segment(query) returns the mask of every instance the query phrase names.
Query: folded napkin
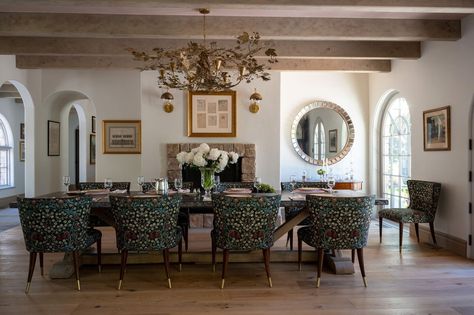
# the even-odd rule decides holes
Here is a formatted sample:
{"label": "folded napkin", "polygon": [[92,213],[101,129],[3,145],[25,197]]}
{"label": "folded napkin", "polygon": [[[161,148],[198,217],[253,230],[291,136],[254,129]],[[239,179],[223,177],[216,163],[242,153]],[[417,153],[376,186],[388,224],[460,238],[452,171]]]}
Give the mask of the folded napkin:
{"label": "folded napkin", "polygon": [[323,193],[325,192],[324,189],[319,188],[307,187],[300,187],[302,188],[298,188],[292,191],[295,193],[300,194],[308,194]]}
{"label": "folded napkin", "polygon": [[190,189],[180,189],[179,188],[178,193],[190,193]]}
{"label": "folded napkin", "polygon": [[116,189],[118,190],[110,191],[111,194],[120,194],[127,193],[127,190],[126,189],[122,190]]}
{"label": "folded napkin", "polygon": [[226,194],[251,194],[252,192],[252,190],[251,189],[243,188],[230,188],[223,192]]}

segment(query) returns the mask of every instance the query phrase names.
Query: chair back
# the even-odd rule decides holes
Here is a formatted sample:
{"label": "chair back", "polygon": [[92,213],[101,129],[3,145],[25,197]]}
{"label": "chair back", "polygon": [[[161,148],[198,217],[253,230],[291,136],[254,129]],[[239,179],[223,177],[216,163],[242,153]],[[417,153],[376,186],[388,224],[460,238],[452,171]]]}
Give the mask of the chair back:
{"label": "chair back", "polygon": [[419,180],[408,180],[407,183],[409,194],[410,199],[410,203],[409,208],[427,213],[431,217],[434,219],[436,212],[438,204],[441,188],[441,184],[436,182],[423,181]]}
{"label": "chair back", "polygon": [[252,191],[254,187],[254,183],[252,182],[220,182],[219,185],[216,185],[215,190],[215,192],[223,192],[231,188],[245,188],[252,189]]}
{"label": "chair back", "polygon": [[176,246],[177,225],[179,211],[180,207],[181,197],[177,195],[172,196],[146,197],[142,197],[119,196],[111,195],[110,200],[112,213],[115,221],[115,225],[117,240],[117,246],[119,250],[159,250],[172,247]]}
{"label": "chair back", "polygon": [[296,182],[294,186],[294,189],[291,182],[281,182],[281,191],[290,191],[290,192],[296,189],[304,187],[323,188],[327,188],[327,184],[324,182]]}
{"label": "chair back", "polygon": [[371,212],[375,202],[375,196],[353,197],[328,197],[312,195],[307,195],[306,202],[310,215],[310,220],[312,224],[310,228],[312,232],[311,236],[315,238],[311,242],[318,248],[329,249],[354,249],[366,247],[371,217]]}
{"label": "chair back", "polygon": [[216,245],[221,248],[235,250],[249,250],[270,248],[273,244],[273,234],[281,197],[279,194],[258,194],[241,197],[234,197],[223,194],[213,194],[212,198],[215,217],[214,220],[214,233],[216,236]]}
{"label": "chair back", "polygon": [[[156,182],[145,182],[142,186],[142,190],[143,192],[152,191],[156,189]],[[191,191],[193,188],[193,182],[183,182],[182,189],[188,189]],[[169,181],[168,184],[169,189],[171,189],[175,190],[175,186],[174,181]]]}
{"label": "chair back", "polygon": [[30,252],[69,252],[87,247],[89,224],[89,218],[92,200],[91,196],[82,196],[80,197],[52,198],[30,198],[18,197],[17,200],[21,224],[25,241],[26,249]]}
{"label": "chair back", "polygon": [[[103,182],[80,182],[79,185],[79,190],[105,189]],[[116,190],[126,190],[128,194],[130,191],[130,182],[112,182],[112,186],[111,191]]]}

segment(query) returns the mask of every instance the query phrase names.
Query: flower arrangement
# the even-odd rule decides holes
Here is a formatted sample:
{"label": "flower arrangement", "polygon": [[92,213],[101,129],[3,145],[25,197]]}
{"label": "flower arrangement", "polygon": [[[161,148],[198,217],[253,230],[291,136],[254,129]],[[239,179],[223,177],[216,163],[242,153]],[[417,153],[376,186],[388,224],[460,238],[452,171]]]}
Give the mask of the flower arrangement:
{"label": "flower arrangement", "polygon": [[203,168],[210,168],[213,172],[218,173],[224,170],[227,165],[237,163],[239,156],[237,153],[220,150],[216,148],[211,149],[207,143],[203,143],[198,147],[193,149],[189,152],[183,151],[177,154],[176,158],[181,165],[187,165],[192,167]]}
{"label": "flower arrangement", "polygon": [[322,176],[327,172],[323,169],[321,168],[317,170],[317,174],[321,176]]}
{"label": "flower arrangement", "polygon": [[257,192],[264,193],[274,193],[277,191],[271,185],[263,183],[256,185]]}

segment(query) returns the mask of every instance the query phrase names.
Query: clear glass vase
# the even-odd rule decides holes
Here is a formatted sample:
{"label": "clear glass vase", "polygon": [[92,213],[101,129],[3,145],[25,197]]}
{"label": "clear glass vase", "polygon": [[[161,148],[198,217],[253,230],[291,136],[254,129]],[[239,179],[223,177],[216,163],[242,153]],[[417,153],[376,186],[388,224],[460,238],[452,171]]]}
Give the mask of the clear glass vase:
{"label": "clear glass vase", "polygon": [[199,168],[201,175],[201,185],[205,192],[204,198],[211,198],[211,191],[212,189],[215,185],[215,170],[212,168],[206,168],[202,167],[204,168]]}

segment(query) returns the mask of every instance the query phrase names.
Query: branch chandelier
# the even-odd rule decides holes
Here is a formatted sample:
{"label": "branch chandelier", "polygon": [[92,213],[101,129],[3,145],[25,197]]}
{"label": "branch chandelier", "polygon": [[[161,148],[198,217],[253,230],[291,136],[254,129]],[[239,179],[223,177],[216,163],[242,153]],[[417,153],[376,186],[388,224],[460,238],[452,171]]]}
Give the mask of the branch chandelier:
{"label": "branch chandelier", "polygon": [[[162,48],[154,48],[152,53],[141,52],[132,48],[128,49],[133,55],[135,60],[142,61],[145,65],[140,70],[159,70],[158,83],[161,88],[176,89],[192,91],[212,91],[212,92],[229,90],[242,82],[250,83],[254,79],[270,80],[269,67],[256,61],[255,55],[264,48],[260,42],[260,36],[258,32],[249,33],[244,32],[237,37],[237,45],[232,48],[219,48],[215,41],[206,45],[206,16],[210,11],[206,9],[198,9],[203,16],[203,44],[191,41],[184,47],[172,50],[166,50]],[[275,49],[267,48],[264,53],[269,57],[268,63],[277,63]]]}

